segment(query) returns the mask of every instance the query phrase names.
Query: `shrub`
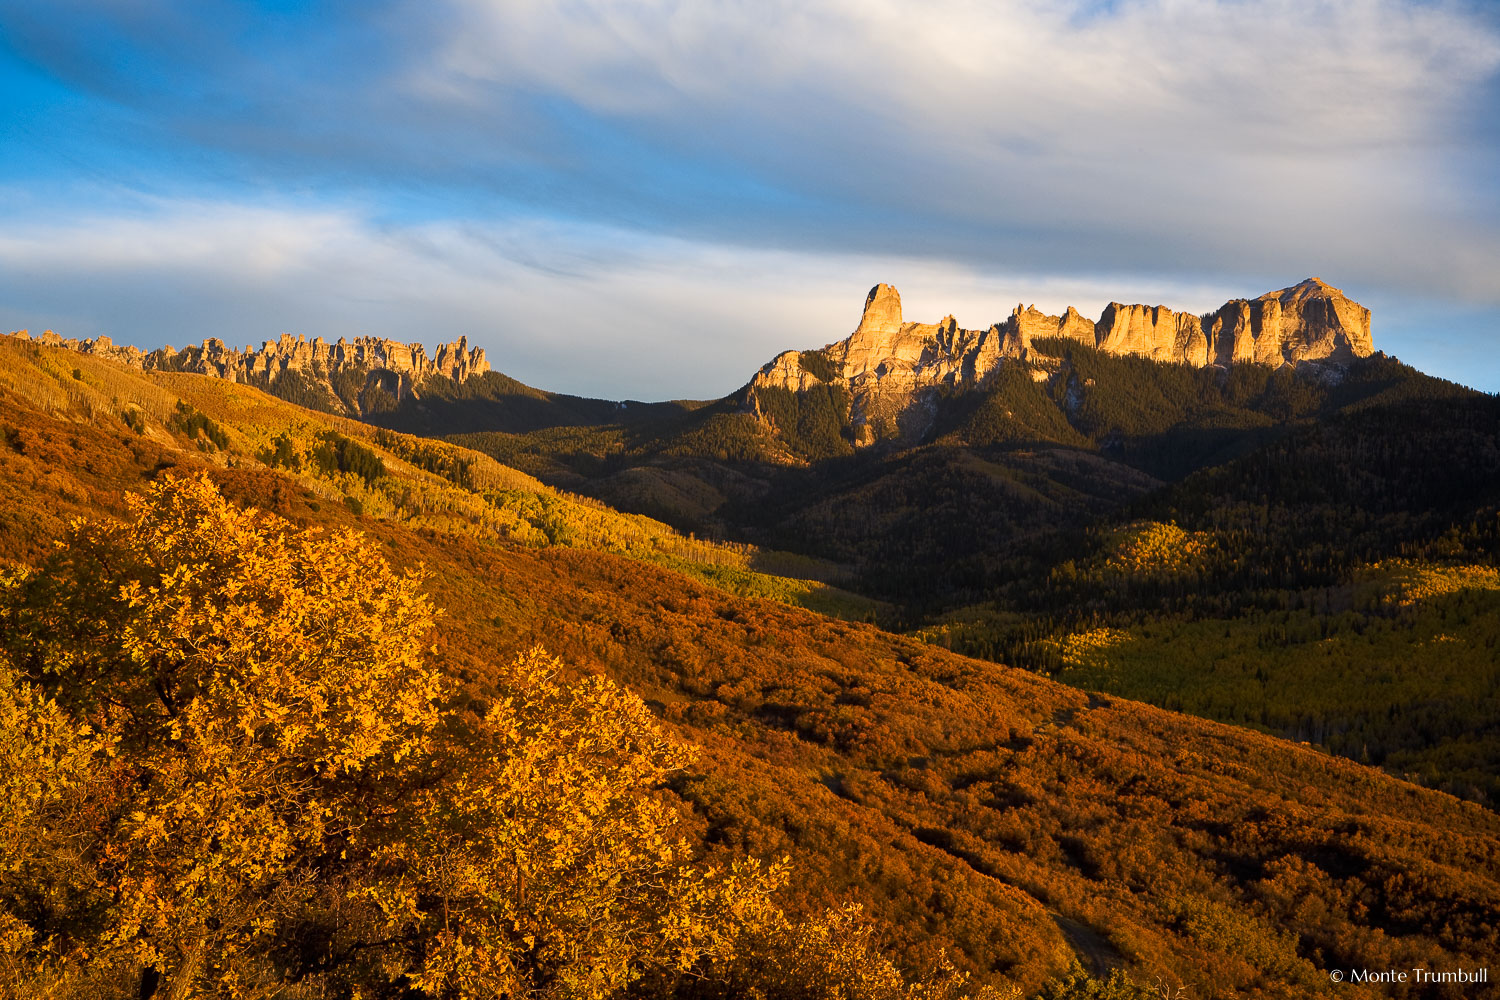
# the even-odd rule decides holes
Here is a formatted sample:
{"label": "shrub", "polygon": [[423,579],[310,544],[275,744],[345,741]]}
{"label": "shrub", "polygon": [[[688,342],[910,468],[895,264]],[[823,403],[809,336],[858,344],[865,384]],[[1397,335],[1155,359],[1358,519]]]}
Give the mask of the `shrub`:
{"label": "shrub", "polygon": [[205,440],[221,450],[227,450],[229,443],[228,436],[220,426],[208,417],[182,401],[178,401],[174,415],[168,423],[169,428],[190,438],[199,440],[200,448]]}
{"label": "shrub", "polygon": [[319,436],[318,444],[310,454],[314,464],[326,474],[340,472],[352,474],[364,480],[367,486],[386,475],[385,466],[378,454],[356,441],[333,432],[325,432]]}

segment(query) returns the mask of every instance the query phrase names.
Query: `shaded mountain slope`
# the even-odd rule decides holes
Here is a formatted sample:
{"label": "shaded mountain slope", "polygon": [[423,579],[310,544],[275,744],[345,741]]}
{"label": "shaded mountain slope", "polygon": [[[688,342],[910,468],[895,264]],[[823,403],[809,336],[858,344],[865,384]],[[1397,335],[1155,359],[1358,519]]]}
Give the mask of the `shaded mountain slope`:
{"label": "shaded mountain slope", "polygon": [[1421,398],[1399,381],[1380,396],[1288,432],[1254,451],[1140,498],[1044,562],[1037,571],[992,588],[985,603],[950,612],[922,634],[950,648],[1031,667],[1079,684],[1302,740],[1481,801],[1500,803],[1500,610],[1494,581],[1500,560],[1500,400],[1490,397]]}
{"label": "shaded mountain slope", "polygon": [[[1311,364],[1278,370],[1255,364],[1201,368],[1112,355],[1071,341],[1039,338],[1033,344],[1054,353],[1043,370],[1016,363],[998,367],[981,387],[934,390],[926,399],[926,435],[915,446],[855,448],[851,400],[837,386],[816,384],[802,391],[763,386],[697,409],[640,421],[515,432],[494,429],[449,438],[558,485],[702,534],[755,542],[834,559],[847,567],[856,588],[920,611],[964,603],[1049,559],[1074,554],[1071,540],[1084,526],[1171,481],[1249,454],[1296,430],[1356,411],[1372,413],[1405,400],[1431,404],[1425,417],[1440,422],[1443,405],[1479,395],[1377,355],[1332,368]],[[923,572],[908,573],[914,559]]]}
{"label": "shaded mountain slope", "polygon": [[392,401],[365,417],[374,425],[431,436],[500,429],[513,433],[526,433],[558,427],[585,427],[646,422],[658,423],[689,412],[701,404],[690,402],[645,403],[636,401],[613,401],[574,396],[536,389],[498,372],[490,371],[459,381],[430,378],[421,383],[421,394]]}

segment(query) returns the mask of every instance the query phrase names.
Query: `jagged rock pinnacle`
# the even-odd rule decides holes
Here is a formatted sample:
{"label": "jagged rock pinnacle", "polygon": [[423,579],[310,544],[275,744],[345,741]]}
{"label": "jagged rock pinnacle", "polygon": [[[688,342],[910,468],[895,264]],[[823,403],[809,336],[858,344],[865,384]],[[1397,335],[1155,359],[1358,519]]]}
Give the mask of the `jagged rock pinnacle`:
{"label": "jagged rock pinnacle", "polygon": [[466,337],[438,347],[435,357],[429,360],[421,343],[407,344],[384,338],[358,337],[351,342],[342,337],[331,346],[321,336],[311,340],[283,332],[276,341],[264,341],[260,350],[235,349],[214,336],[179,351],[167,346],[147,353],[128,345],[117,346],[105,335],[91,340],[64,339],[48,330],[40,339],[40,343],[103,357],[143,370],[190,372],[228,380],[267,386],[293,373],[325,388],[330,400],[340,400],[330,381],[340,372],[353,372],[366,378],[383,372],[393,377],[398,399],[413,394],[420,383],[429,378],[447,378],[459,383],[490,370],[484,350],[468,348]]}

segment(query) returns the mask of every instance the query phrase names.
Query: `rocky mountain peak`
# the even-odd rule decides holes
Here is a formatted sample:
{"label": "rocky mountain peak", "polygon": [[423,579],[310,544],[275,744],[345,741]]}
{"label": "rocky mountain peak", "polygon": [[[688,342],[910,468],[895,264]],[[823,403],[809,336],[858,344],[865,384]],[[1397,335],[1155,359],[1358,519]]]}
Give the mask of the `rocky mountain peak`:
{"label": "rocky mountain peak", "polygon": [[1255,300],[1232,300],[1215,313],[1204,317],[1212,342],[1211,361],[1220,364],[1248,361],[1277,365],[1313,360],[1347,361],[1374,353],[1369,310],[1350,299],[1340,290],[1314,277],[1283,289],[1264,294]]}
{"label": "rocky mountain peak", "polygon": [[845,378],[858,378],[872,375],[880,370],[911,364],[921,355],[928,341],[936,336],[938,325],[904,323],[899,293],[893,286],[882,283],[875,286],[868,294],[859,324],[853,333],[845,340],[830,347],[830,359],[839,364]]}
{"label": "rocky mountain peak", "polygon": [[1345,294],[1317,277],[1310,277],[1298,283],[1275,292],[1266,293],[1261,299],[1276,297],[1286,304],[1291,301],[1300,301],[1310,298],[1343,298]]}
{"label": "rocky mountain peak", "polygon": [[801,391],[825,379],[812,373],[832,370],[833,382],[849,389],[852,419],[858,444],[919,433],[922,394],[942,386],[981,385],[1001,363],[1029,364],[1036,378],[1045,378],[1049,359],[1037,341],[1070,340],[1108,353],[1200,367],[1250,362],[1278,366],[1314,361],[1344,362],[1373,354],[1369,311],[1320,279],[1312,278],[1253,299],[1235,299],[1207,315],[1176,311],[1164,305],[1109,303],[1097,321],[1090,321],[1070,305],[1060,317],[1047,314],[1030,305],[1017,304],[1006,319],[982,330],[962,330],[950,315],[937,324],[905,322],[899,292],[891,285],[880,283],[868,292],[858,325],[851,335],[822,349],[823,364],[807,366],[798,351],[785,352],[763,368],[752,381],[751,390],[774,388]]}
{"label": "rocky mountain peak", "polygon": [[856,335],[863,333],[874,335],[898,332],[903,322],[901,301],[899,293],[893,286],[881,283],[873,287],[868,293]]}

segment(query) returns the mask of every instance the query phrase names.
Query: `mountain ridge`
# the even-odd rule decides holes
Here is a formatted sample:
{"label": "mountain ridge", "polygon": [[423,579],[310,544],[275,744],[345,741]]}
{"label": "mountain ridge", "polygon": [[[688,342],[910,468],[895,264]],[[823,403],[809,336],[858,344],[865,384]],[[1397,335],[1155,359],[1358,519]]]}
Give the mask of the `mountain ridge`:
{"label": "mountain ridge", "polygon": [[858,327],[848,337],[816,351],[784,351],[760,369],[748,384],[747,403],[759,412],[757,393],[768,388],[804,392],[817,385],[838,385],[850,393],[850,417],[856,447],[894,438],[909,444],[919,438],[931,422],[921,399],[924,390],[980,387],[1005,361],[1029,363],[1034,380],[1046,379],[1059,359],[1038,346],[1039,341],[1056,338],[1094,348],[1104,353],[1202,367],[1252,362],[1280,368],[1310,362],[1344,363],[1374,354],[1369,311],[1317,277],[1252,299],[1232,299],[1213,312],[1199,315],[1156,306],[1110,302],[1096,322],[1086,319],[1071,306],[1059,317],[1017,304],[1009,318],[984,330],[961,329],[951,314],[935,324],[905,322],[899,293],[891,284],[877,284],[867,296]]}
{"label": "mountain ridge", "polygon": [[284,333],[276,341],[265,340],[260,348],[238,350],[215,336],[178,350],[169,345],[147,352],[131,345],[115,345],[109,336],[81,340],[65,338],[49,330],[34,339],[26,329],[10,333],[10,337],[106,358],[143,371],[173,371],[193,373],[271,389],[288,377],[297,382],[303,396],[322,394],[326,405],[317,408],[364,417],[378,408],[366,395],[375,387],[398,402],[417,396],[419,384],[430,378],[443,378],[459,384],[491,370],[483,348],[468,347],[467,337],[439,345],[430,360],[421,342],[406,343],[383,337],[340,338],[330,345],[322,336],[311,339]]}

